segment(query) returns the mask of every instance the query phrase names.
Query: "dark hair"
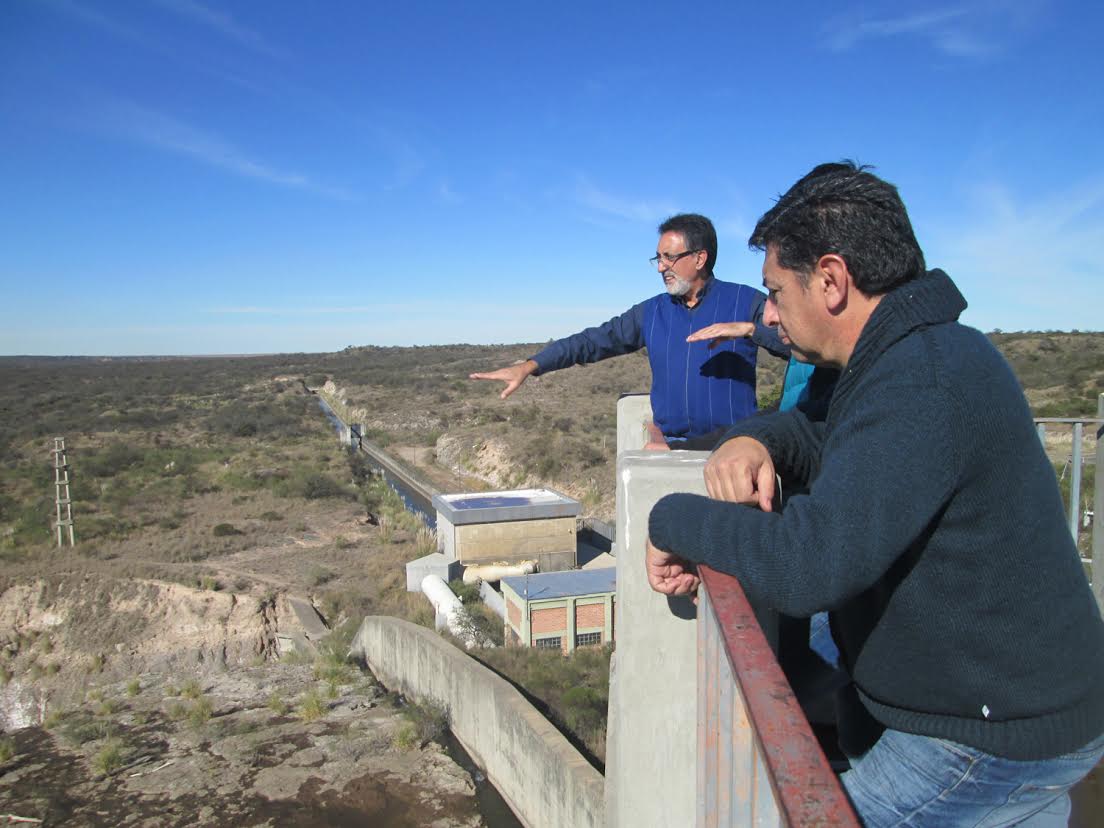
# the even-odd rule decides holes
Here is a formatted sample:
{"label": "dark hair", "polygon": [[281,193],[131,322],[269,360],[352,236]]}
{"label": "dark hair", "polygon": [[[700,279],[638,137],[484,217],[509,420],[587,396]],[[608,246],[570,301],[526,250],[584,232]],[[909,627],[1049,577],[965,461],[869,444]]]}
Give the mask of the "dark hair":
{"label": "dark hair", "polygon": [[697,214],[677,214],[669,218],[659,226],[658,231],[661,235],[670,232],[678,233],[683,236],[690,250],[704,250],[708,253],[707,268],[711,273],[716,266],[717,249],[717,236],[714,226],[710,220],[704,216]]}
{"label": "dark hair", "polygon": [[923,274],[926,266],[905,208],[895,187],[868,172],[869,167],[846,160],[839,163],[820,164],[794,184],[758,222],[749,240],[749,247],[765,251],[769,246],[775,248],[780,266],[799,273],[806,284],[815,262],[824,254],[836,253],[845,260],[857,288],[865,295],[879,295]]}

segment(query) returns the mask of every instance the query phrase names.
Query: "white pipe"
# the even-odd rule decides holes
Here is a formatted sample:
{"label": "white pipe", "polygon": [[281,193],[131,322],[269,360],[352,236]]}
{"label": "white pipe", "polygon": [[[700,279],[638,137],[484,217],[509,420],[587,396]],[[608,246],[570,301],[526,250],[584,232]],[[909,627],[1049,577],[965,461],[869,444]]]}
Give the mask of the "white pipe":
{"label": "white pipe", "polygon": [[447,627],[451,633],[464,642],[465,646],[470,649],[474,644],[469,631],[459,622],[463,609],[462,604],[442,578],[434,574],[427,574],[421,582],[421,589],[435,609],[437,628]]}
{"label": "white pipe", "polygon": [[466,567],[463,574],[463,583],[472,584],[482,581],[498,581],[505,577],[532,574],[537,571],[537,560],[529,560],[514,563],[500,562],[483,565],[475,565]]}

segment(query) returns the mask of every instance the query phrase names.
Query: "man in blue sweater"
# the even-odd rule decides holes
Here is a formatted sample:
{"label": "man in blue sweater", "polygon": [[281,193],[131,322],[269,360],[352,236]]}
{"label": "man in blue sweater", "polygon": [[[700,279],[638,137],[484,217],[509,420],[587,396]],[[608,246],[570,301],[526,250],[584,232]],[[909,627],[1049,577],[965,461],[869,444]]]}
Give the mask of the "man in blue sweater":
{"label": "man in blue sweater", "polygon": [[654,422],[672,448],[687,438],[697,437],[745,418],[756,412],[755,386],[757,347],[762,346],[784,359],[790,354],[773,329],[761,323],[766,296],[754,287],[721,281],[713,276],[717,253],[717,235],[709,218],[694,214],[679,214],[660,224],[656,255],[651,260],[665,283],[666,292],[648,299],[602,325],[553,342],[525,362],[491,372],[470,374],[472,379],[504,381],[503,400],[514,392],[529,376],[628,353],[647,347],[652,373],[651,399]]}
{"label": "man in blue sweater", "polygon": [[[852,766],[840,779],[866,826],[1065,826],[1070,808],[1068,791],[1104,753],[1104,626],[1068,531],[1055,476],[1036,435],[1028,407],[1013,372],[984,335],[957,322],[966,302],[944,272],[928,270],[896,188],[850,163],[820,165],[798,182],[757,224],[750,244],[766,252],[762,281],[770,294],[764,315],[800,359],[842,371],[824,421],[813,422],[798,409],[743,421],[732,428],[705,467],[708,498],[678,493],[661,499],[651,512],[646,566],[652,587],[665,594],[687,594],[697,588],[696,562],[738,576],[750,599],[798,617],[826,610],[850,681],[836,701],[840,743]],[[779,513],[770,512],[776,472],[809,488]]]}

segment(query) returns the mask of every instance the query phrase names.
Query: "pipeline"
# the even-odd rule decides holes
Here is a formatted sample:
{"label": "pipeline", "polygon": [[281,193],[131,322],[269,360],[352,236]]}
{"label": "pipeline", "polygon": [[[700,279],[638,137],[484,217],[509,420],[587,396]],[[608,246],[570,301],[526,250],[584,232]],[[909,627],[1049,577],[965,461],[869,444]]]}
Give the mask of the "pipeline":
{"label": "pipeline", "polygon": [[474,584],[480,581],[498,581],[505,577],[533,574],[538,569],[538,560],[529,560],[512,563],[503,561],[490,564],[469,566],[465,568],[462,581],[466,584]]}
{"label": "pipeline", "polygon": [[461,602],[439,575],[429,574],[422,579],[420,588],[435,609],[435,622],[438,629],[445,627],[464,644],[470,650],[475,644],[470,625],[463,623],[463,607]]}

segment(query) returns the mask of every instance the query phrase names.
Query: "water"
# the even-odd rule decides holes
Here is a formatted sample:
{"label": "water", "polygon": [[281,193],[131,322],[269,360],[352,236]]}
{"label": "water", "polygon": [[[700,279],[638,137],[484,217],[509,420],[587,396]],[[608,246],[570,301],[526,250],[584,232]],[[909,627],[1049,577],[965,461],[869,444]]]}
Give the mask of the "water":
{"label": "water", "polygon": [[487,828],[522,828],[522,824],[517,818],[500,794],[487,779],[485,774],[478,766],[451,732],[446,730],[442,743],[450,757],[468,772],[475,783],[477,800],[480,814],[484,817]]}
{"label": "water", "polygon": [[[430,500],[420,493],[413,490],[391,475],[379,463],[375,462],[370,454],[365,453],[371,468],[382,476],[386,483],[401,499],[406,509],[420,518],[431,529],[436,529],[436,512]],[[318,404],[340,438],[344,429],[342,422],[325,400],[316,396]]]}

